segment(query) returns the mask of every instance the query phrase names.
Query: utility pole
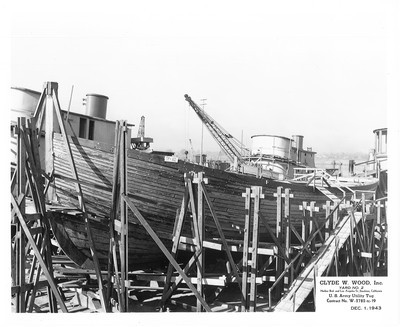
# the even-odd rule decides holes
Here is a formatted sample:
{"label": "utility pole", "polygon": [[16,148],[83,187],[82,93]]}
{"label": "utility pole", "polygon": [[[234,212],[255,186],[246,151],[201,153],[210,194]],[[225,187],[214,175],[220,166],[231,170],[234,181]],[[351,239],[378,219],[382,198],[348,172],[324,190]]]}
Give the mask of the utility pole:
{"label": "utility pole", "polygon": [[[204,124],[202,121],[201,137],[201,141],[200,158],[200,165],[203,165],[203,136]],[[204,108],[205,108],[206,103],[204,102],[208,99],[203,99],[205,98],[201,99],[200,99],[203,112],[205,112]]]}

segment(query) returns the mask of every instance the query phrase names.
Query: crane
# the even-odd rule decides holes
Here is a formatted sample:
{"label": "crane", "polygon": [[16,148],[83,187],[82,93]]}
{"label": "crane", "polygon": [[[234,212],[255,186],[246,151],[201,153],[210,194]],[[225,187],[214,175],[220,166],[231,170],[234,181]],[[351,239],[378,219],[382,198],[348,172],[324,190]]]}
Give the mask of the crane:
{"label": "crane", "polygon": [[240,141],[235,138],[229,133],[221,126],[209,115],[202,109],[185,93],[185,99],[190,105],[216,141],[232,163],[235,163],[235,159],[239,164],[243,164],[245,161],[245,157],[250,154],[250,150],[245,147]]}
{"label": "crane", "polygon": [[142,116],[141,119],[138,131],[137,137],[135,138],[131,138],[131,147],[134,149],[141,150],[145,150],[149,149],[150,145],[153,141],[153,139],[148,137],[145,137],[145,116]]}

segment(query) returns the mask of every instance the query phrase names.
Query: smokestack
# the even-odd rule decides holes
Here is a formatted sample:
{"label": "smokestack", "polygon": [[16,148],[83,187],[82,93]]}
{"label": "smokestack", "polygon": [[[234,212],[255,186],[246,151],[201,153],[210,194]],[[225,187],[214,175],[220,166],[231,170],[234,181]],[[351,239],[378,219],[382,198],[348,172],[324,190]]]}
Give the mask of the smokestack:
{"label": "smokestack", "polygon": [[94,93],[90,94],[87,94],[85,103],[86,109],[86,115],[88,116],[106,119],[108,97],[103,95],[97,94],[92,94]]}
{"label": "smokestack", "polygon": [[292,136],[296,144],[296,147],[298,151],[303,149],[303,142],[304,136],[300,135],[294,135]]}

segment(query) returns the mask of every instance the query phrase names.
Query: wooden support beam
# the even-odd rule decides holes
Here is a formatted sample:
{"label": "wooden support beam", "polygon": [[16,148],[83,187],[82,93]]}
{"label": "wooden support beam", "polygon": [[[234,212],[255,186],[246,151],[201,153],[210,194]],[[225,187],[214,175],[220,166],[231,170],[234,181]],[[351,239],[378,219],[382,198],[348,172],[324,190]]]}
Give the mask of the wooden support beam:
{"label": "wooden support beam", "polygon": [[354,272],[353,270],[354,266],[354,236],[353,238],[354,232],[354,223],[352,217],[350,217],[350,226],[349,245],[350,249],[349,262],[349,272],[350,276],[353,276]]}
{"label": "wooden support beam", "polygon": [[[21,131],[26,122],[25,118],[18,118],[18,129],[19,131],[17,139],[17,191],[18,195],[22,195],[24,193],[26,185],[26,177],[25,173],[26,165],[26,149],[24,141],[20,131]],[[16,219],[16,233],[17,233],[15,250],[16,262],[16,269],[17,285],[24,288],[25,280],[25,266],[26,262],[25,251],[25,239],[23,235],[23,230],[21,225]],[[26,312],[25,303],[25,291],[21,291],[17,294],[16,301],[16,308],[17,312]],[[19,202],[15,204],[13,210],[17,215],[17,210],[21,210],[21,215],[25,214],[25,196],[23,196],[18,198]]]}
{"label": "wooden support beam", "polygon": [[[333,229],[335,229],[339,220],[339,210],[337,209],[332,209],[334,210],[332,219],[333,221]],[[334,208],[337,208],[340,204],[340,200],[336,200],[332,201],[334,202]]]}
{"label": "wooden support beam", "polygon": [[[99,288],[100,297],[100,301],[103,308],[106,312],[110,311],[106,301],[106,293],[103,287],[103,283],[102,278],[100,271],[99,262],[93,238],[84,200],[81,186],[79,183],[75,183],[75,188],[78,194],[78,198],[81,210],[82,210],[86,228],[88,238],[90,247],[90,251],[92,256]],[[64,145],[67,150],[68,155],[67,159],[70,165],[72,177],[79,181],[77,170],[74,161],[71,148],[66,131],[65,127],[64,122],[61,115],[61,111],[56,90],[52,88],[49,92],[50,92],[52,98],[55,111],[60,129],[63,136]],[[46,123],[49,119],[46,110]],[[47,173],[50,171],[46,171]]]}
{"label": "wooden support beam", "polygon": [[[277,192],[273,196],[277,198],[276,203],[277,207],[276,228],[276,242],[277,246],[281,247],[281,251],[286,255],[285,251],[282,249],[283,239],[283,226],[282,203],[282,187],[277,187]],[[280,256],[276,256],[276,279],[281,275],[284,270],[284,261]],[[282,280],[275,288],[275,297],[279,299],[283,291],[283,287],[284,281]]]}
{"label": "wooden support beam", "polygon": [[244,312],[247,310],[248,286],[247,280],[248,274],[248,259],[249,251],[250,229],[250,225],[251,203],[251,189],[246,187],[246,193],[242,193],[242,197],[245,197],[245,211],[246,209],[245,218],[244,232],[243,251],[243,256],[242,263],[243,261],[242,282],[242,298],[241,311]]}
{"label": "wooden support beam", "polygon": [[325,241],[330,235],[330,234],[333,230],[333,217],[331,214],[331,210],[335,207],[330,205],[330,201],[328,200],[327,200],[325,205],[323,205],[323,207],[325,210],[325,216],[326,218],[330,217],[329,218],[325,223]]}
{"label": "wooden support beam", "polygon": [[309,224],[309,218],[307,214],[307,202],[303,201],[302,205],[299,210],[303,210],[302,229],[302,238],[304,242],[306,242],[309,236],[309,229],[310,231]]}
{"label": "wooden support beam", "polygon": [[[196,252],[196,247],[194,246],[198,243],[194,240],[196,239],[181,236],[180,241],[178,248],[185,251]],[[272,243],[263,243],[257,248],[257,254],[267,256],[275,255],[278,251],[277,247]],[[225,251],[225,247],[223,244],[209,241],[203,241],[203,248],[215,250],[220,251]],[[229,252],[239,252],[243,253],[244,250],[242,244],[236,245],[228,245]],[[248,251],[252,252],[252,246],[248,246]]]}
{"label": "wooden support beam", "polygon": [[[129,311],[128,305],[129,301],[129,297],[128,290],[125,286],[125,282],[128,278],[128,265],[129,267],[128,257],[129,253],[128,252],[129,247],[128,242],[129,238],[128,217],[128,210],[125,202],[120,197],[120,219],[122,228],[120,234],[119,249],[121,268],[121,277],[122,281],[121,286],[121,294],[124,298],[125,306],[125,312]],[[120,193],[126,195],[128,191],[127,182],[127,155],[126,150],[128,146],[129,142],[127,139],[127,125],[126,121],[122,121],[120,128],[121,138],[120,136],[119,161],[120,189]]]}
{"label": "wooden support beam", "polygon": [[47,83],[46,83],[41,94],[38,102],[33,116],[34,128],[39,130],[40,132],[42,129],[43,119],[47,97]]}
{"label": "wooden support beam", "polygon": [[[290,258],[291,246],[291,228],[290,207],[290,200],[293,196],[293,194],[290,194],[290,189],[286,187],[285,191],[284,204],[284,216],[283,221],[285,228],[285,253],[288,258]],[[289,284],[290,284],[293,278],[293,276],[288,276]],[[286,264],[285,262],[285,269],[288,265],[287,262]]]}
{"label": "wooden support beam", "polygon": [[[197,219],[199,235],[199,241],[198,245],[200,252],[197,262],[197,290],[202,299],[204,296],[204,290],[202,282],[204,274],[204,267],[205,261],[203,249],[203,243],[205,231],[205,217],[203,191],[203,186],[202,182],[203,178],[203,173],[201,172],[197,174]],[[197,298],[196,307],[198,312],[202,312],[202,304],[199,298]]]}
{"label": "wooden support beam", "polygon": [[260,202],[260,198],[264,197],[262,196],[262,187],[256,186],[252,186],[252,197],[254,197],[254,202],[253,225],[252,241],[251,264],[250,287],[249,306],[250,312],[255,312],[257,303],[256,298],[257,300],[257,287],[256,283],[258,264],[258,258],[257,253],[259,237],[259,220]]}
{"label": "wooden support beam", "polygon": [[[54,154],[53,145],[54,123],[54,109],[53,92],[57,92],[58,84],[52,82],[48,82],[45,84],[46,100],[45,111],[43,115],[45,116],[45,132],[46,130],[45,139],[45,173],[50,174],[54,169]],[[50,185],[50,187],[47,193],[47,199],[49,202],[53,202],[55,195],[54,185]]]}
{"label": "wooden support beam", "polygon": [[[315,209],[315,201],[311,201],[310,204],[310,208],[309,212],[310,214],[309,225],[310,223],[309,235],[313,235],[316,229],[316,226],[313,219],[313,213]],[[312,251],[316,251],[316,246],[315,248],[316,241],[315,243],[315,238],[313,238],[310,245]]]}
{"label": "wooden support beam", "polygon": [[114,270],[115,282],[117,291],[118,301],[123,309],[126,307],[124,302],[125,298],[121,298],[121,294],[120,290],[121,286],[119,275],[119,270],[117,262],[116,243],[115,226],[118,209],[119,197],[118,193],[120,188],[119,185],[119,152],[121,136],[120,130],[120,126],[119,122],[116,122],[115,127],[114,152],[112,188],[111,202],[110,219],[109,223],[110,239],[108,258],[107,281],[107,293],[106,297],[107,305],[110,306],[110,302],[111,300],[113,287],[112,282],[112,276]]}

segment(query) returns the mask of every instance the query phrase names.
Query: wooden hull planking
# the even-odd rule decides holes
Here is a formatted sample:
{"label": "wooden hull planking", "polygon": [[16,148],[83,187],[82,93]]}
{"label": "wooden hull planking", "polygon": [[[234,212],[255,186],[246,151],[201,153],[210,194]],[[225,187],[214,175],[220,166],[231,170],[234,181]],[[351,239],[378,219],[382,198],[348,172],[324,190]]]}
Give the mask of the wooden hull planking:
{"label": "wooden hull planking", "polygon": [[[290,199],[291,223],[299,229],[304,213],[299,207],[304,202],[315,201],[315,205],[320,211],[313,214],[319,221],[325,218],[325,211],[322,207],[329,198],[313,187],[304,185],[226,172],[205,167],[182,161],[168,163],[163,157],[128,149],[128,196],[161,239],[170,247],[173,228],[177,211],[180,207],[184,193],[184,174],[203,172],[208,181],[206,188],[224,232],[225,238],[242,241],[245,212],[245,200],[242,195],[249,186],[262,186],[264,197],[260,204],[260,214],[267,220],[271,227],[275,230],[277,211],[275,194],[279,186],[289,188],[294,197]],[[114,155],[112,146],[81,139],[71,138],[71,147],[85,199],[87,210],[101,218],[93,226],[96,246],[103,262],[109,247],[109,229],[107,219],[110,213]],[[164,257],[155,244],[140,225],[133,215],[129,211],[130,230],[129,243],[132,260],[131,264],[134,268],[160,261]],[[74,184],[71,180],[70,170],[61,136],[55,133],[54,139],[56,192],[60,202],[67,206],[77,206],[78,202]],[[52,227],[67,231],[69,239],[86,257],[90,257],[89,247],[82,218],[75,218],[65,215],[57,218]],[[219,237],[209,210],[206,205],[206,234],[208,238]],[[334,187],[328,190],[339,198],[343,197],[342,191]],[[376,185],[363,185],[356,188],[362,190],[375,190]],[[261,226],[261,241],[268,241],[266,230]],[[183,231],[187,236],[191,236],[188,223]],[[352,193],[348,192],[345,198],[350,199]]]}

